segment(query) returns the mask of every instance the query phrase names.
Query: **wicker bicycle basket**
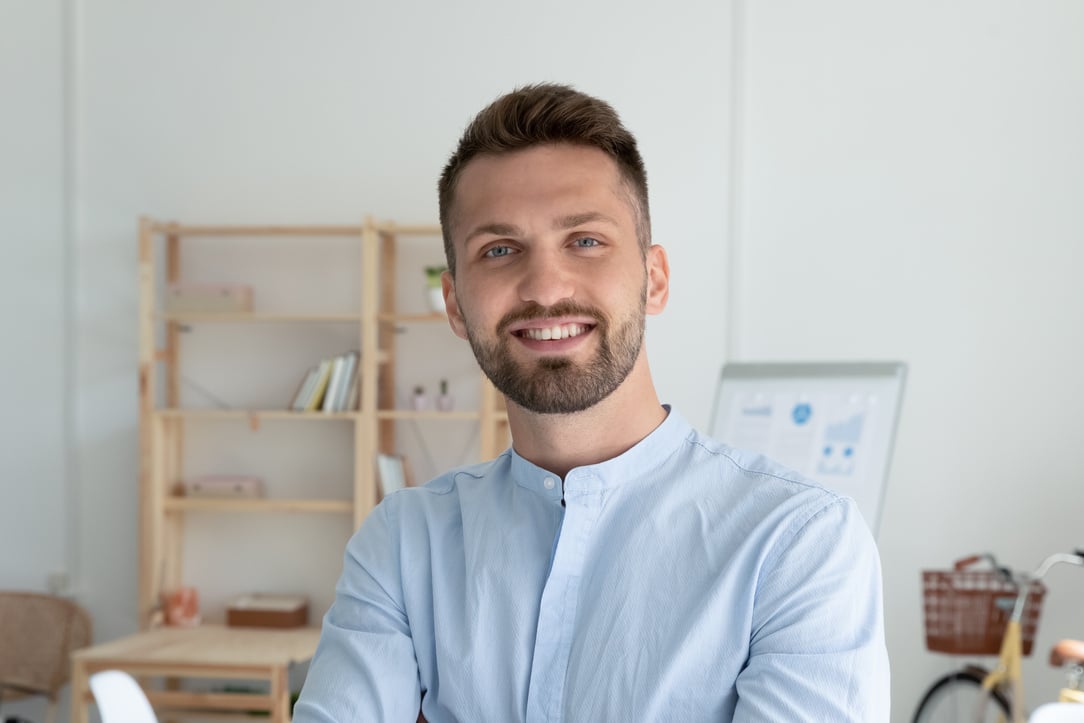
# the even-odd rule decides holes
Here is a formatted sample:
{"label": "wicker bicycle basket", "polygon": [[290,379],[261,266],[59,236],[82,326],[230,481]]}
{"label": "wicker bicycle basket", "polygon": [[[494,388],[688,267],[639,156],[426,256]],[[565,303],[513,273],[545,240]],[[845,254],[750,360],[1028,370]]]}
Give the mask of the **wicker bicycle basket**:
{"label": "wicker bicycle basket", "polygon": [[[999,653],[1001,642],[1017,596],[1017,588],[994,570],[928,570],[922,572],[927,649],[931,651],[962,655],[995,655]],[[1021,620],[1021,632],[1023,655],[1030,655],[1037,629],[1045,587],[1038,581],[1031,583]]]}

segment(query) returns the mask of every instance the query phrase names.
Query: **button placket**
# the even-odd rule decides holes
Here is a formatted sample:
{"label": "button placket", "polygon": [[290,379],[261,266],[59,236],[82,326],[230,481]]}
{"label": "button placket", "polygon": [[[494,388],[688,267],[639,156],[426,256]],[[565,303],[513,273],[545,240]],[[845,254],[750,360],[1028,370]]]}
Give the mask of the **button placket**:
{"label": "button placket", "polygon": [[[543,591],[537,628],[526,719],[531,722],[560,720],[569,655],[577,619],[578,592],[584,564],[601,504],[601,493],[597,490],[588,491],[581,488],[570,494],[566,477],[565,496],[567,505],[554,554],[550,573]],[[547,698],[541,698],[543,692],[548,694]]]}

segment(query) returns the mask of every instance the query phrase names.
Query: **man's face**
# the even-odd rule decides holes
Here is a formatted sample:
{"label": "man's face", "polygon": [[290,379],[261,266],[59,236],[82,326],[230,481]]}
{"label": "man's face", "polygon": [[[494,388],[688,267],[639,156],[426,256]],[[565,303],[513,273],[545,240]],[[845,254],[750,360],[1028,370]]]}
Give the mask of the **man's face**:
{"label": "man's face", "polygon": [[605,398],[623,382],[640,358],[645,312],[657,313],[665,302],[665,282],[648,276],[662,249],[649,249],[646,262],[637,242],[634,205],[613,161],[598,149],[568,145],[553,145],[473,159],[464,169],[457,184],[452,229],[457,256],[454,280],[447,272],[443,283],[449,318],[456,333],[469,341],[482,369],[498,389],[520,407],[539,413],[570,413],[585,410]]}

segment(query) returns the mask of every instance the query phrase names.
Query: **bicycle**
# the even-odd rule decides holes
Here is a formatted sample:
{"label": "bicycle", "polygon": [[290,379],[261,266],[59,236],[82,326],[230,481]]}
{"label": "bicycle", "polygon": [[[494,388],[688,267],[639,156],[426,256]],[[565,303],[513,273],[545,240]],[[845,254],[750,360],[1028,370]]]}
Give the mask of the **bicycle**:
{"label": "bicycle", "polygon": [[[1031,653],[1045,589],[1040,580],[1057,564],[1084,565],[1084,550],[1071,553],[1056,553],[1050,556],[1032,573],[1015,573],[1002,565],[990,554],[977,555],[958,560],[950,571],[923,571],[923,583],[927,646],[931,651],[967,655],[998,655],[998,662],[991,671],[976,665],[967,665],[943,676],[933,683],[922,698],[913,718],[914,723],[1007,721],[1025,723],[1021,663],[1023,657]],[[1084,668],[1084,644],[1064,640],[1052,650],[1051,664],[1069,667],[1070,681],[1059,697],[1064,701],[1084,703],[1084,693],[1078,688]],[[987,570],[968,569],[985,560],[991,565]]]}

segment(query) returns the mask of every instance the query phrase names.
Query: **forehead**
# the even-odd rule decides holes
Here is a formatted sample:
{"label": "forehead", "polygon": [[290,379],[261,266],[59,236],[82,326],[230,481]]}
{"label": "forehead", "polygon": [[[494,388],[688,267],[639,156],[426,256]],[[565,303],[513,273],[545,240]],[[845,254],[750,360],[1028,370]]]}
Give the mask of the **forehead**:
{"label": "forehead", "polygon": [[464,227],[478,222],[487,223],[509,219],[489,218],[495,215],[537,212],[566,213],[569,209],[556,208],[564,204],[580,204],[579,212],[597,210],[588,207],[602,205],[612,208],[616,203],[629,208],[631,197],[614,160],[604,152],[594,147],[555,143],[501,154],[485,154],[472,159],[463,169],[456,185],[454,202],[455,236],[459,238],[468,231]]}
{"label": "forehead", "polygon": [[594,171],[617,177],[617,166],[611,157],[596,147],[569,143],[549,143],[501,153],[481,153],[466,164],[461,173],[460,182],[477,182],[487,177],[509,173],[514,173],[518,170],[545,168],[552,170],[563,169],[582,172]]}

